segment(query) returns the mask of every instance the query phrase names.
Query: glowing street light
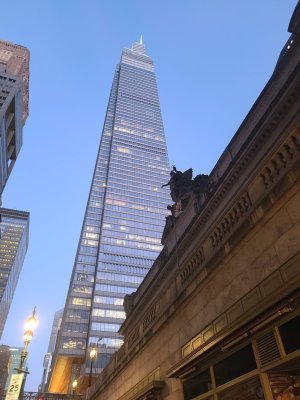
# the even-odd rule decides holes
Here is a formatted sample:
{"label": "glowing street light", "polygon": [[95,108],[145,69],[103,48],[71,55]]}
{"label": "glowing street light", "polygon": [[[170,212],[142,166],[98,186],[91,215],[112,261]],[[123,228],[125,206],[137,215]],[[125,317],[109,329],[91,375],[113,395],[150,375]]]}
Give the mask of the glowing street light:
{"label": "glowing street light", "polygon": [[27,351],[29,343],[31,342],[33,336],[33,332],[37,326],[37,319],[35,315],[36,313],[36,307],[35,307],[31,316],[26,320],[25,325],[25,332],[23,337],[24,343],[24,347],[21,353],[21,357],[19,369],[26,373],[23,369],[25,361],[28,355],[28,351]]}
{"label": "glowing street light", "polygon": [[91,348],[89,355],[91,362],[90,369],[89,382],[89,386],[91,386],[92,380],[92,373],[93,363],[96,358],[97,358],[98,352],[96,347],[95,346]]}
{"label": "glowing street light", "polygon": [[77,386],[78,386],[78,382],[76,378],[72,383],[73,394],[75,394]]}
{"label": "glowing street light", "polygon": [[24,386],[26,378],[26,375],[29,373],[27,369],[24,369],[25,362],[28,356],[28,346],[32,339],[33,335],[33,333],[37,325],[36,311],[36,307],[34,309],[31,316],[26,320],[25,325],[25,331],[23,336],[24,346],[21,352],[21,355],[19,367],[14,369],[19,373],[16,375],[12,375],[11,381],[11,383],[13,378],[14,380],[17,376],[20,378],[17,378],[18,382],[19,382],[17,385],[20,391],[18,397],[22,396]]}

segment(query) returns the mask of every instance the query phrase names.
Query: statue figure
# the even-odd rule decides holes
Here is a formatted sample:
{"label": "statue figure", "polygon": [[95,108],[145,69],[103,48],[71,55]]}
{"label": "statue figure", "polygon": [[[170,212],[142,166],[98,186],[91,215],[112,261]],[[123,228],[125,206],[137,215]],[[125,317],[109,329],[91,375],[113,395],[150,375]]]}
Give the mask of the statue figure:
{"label": "statue figure", "polygon": [[176,202],[180,200],[183,195],[191,190],[193,185],[192,176],[193,171],[192,168],[189,169],[184,172],[178,171],[177,170],[175,166],[173,166],[173,168],[170,174],[171,177],[168,183],[161,187],[170,186],[171,197],[174,202]]}
{"label": "statue figure", "polygon": [[208,175],[199,174],[193,181],[192,177],[193,173],[192,167],[184,172],[178,171],[174,165],[170,174],[171,177],[168,183],[161,187],[170,186],[171,198],[175,203],[182,199],[183,196],[187,193],[193,191],[197,192],[201,191],[205,191],[208,183]]}
{"label": "statue figure", "polygon": [[133,293],[125,295],[124,300],[123,306],[126,314],[126,317],[128,317],[132,310],[134,306],[134,302],[135,292],[133,292]]}
{"label": "statue figure", "polygon": [[[164,245],[164,239],[168,234],[168,233],[174,226],[174,222],[178,216],[182,213],[189,202],[190,198],[190,195],[194,193],[198,195],[197,197],[202,195],[206,196],[211,191],[212,185],[209,181],[209,176],[204,174],[197,175],[193,180],[192,177],[193,172],[192,167],[184,172],[178,171],[174,165],[170,174],[170,179],[168,183],[161,186],[163,187],[170,186],[171,197],[175,204],[167,206],[167,209],[172,213],[166,217],[166,222],[163,234],[162,242]],[[124,304],[126,303],[126,295]]]}

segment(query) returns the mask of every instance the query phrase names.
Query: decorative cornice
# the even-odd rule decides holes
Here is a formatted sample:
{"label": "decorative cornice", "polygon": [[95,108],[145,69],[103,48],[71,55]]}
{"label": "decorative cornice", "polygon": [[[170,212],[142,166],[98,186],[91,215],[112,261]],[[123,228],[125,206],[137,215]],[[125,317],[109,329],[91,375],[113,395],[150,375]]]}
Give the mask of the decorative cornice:
{"label": "decorative cornice", "polygon": [[[290,109],[298,102],[298,113],[300,106],[300,81],[290,93],[285,99],[275,113],[267,110],[263,120],[258,123],[245,142],[242,147],[234,157],[231,156],[231,160],[228,166],[223,172],[222,176],[218,178],[218,173],[217,168],[210,176],[210,180],[215,181],[215,187],[212,194],[201,204],[198,205],[200,219],[194,229],[199,232],[203,226],[213,215],[217,207],[221,202],[227,193],[240,178],[240,177],[252,163],[251,161],[260,153],[262,148],[265,148],[264,152],[268,151],[274,142],[272,141],[269,146],[265,146],[271,134],[274,138],[281,135],[283,131],[279,130],[275,135],[276,130],[284,119]],[[272,117],[265,128],[258,133],[266,118],[270,118],[270,114]]]}
{"label": "decorative cornice", "polygon": [[299,127],[285,142],[278,150],[273,156],[263,169],[260,175],[266,188],[270,187],[280,176],[296,156],[296,153],[300,151],[300,132]]}
{"label": "decorative cornice", "polygon": [[230,233],[234,227],[236,227],[243,218],[249,211],[252,207],[252,203],[248,192],[245,192],[239,199],[223,219],[210,236],[211,243],[213,248],[216,249],[219,245],[223,243]]}
{"label": "decorative cornice", "polygon": [[138,325],[129,336],[128,341],[128,348],[131,348],[134,343],[140,338],[140,328]]}
{"label": "decorative cornice", "polygon": [[151,326],[157,317],[158,311],[158,304],[154,304],[145,316],[142,323],[143,332],[146,332]]}
{"label": "decorative cornice", "polygon": [[194,255],[190,261],[188,262],[186,266],[184,266],[180,272],[180,275],[181,285],[183,285],[188,281],[190,277],[194,275],[199,268],[201,268],[202,265],[205,260],[205,256],[204,251],[202,246]]}

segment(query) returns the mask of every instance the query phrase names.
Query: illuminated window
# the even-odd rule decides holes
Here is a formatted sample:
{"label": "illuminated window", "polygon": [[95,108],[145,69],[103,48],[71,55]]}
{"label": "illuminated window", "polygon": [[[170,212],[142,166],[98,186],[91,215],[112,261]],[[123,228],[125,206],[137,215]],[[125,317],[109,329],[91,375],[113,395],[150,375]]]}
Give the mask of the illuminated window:
{"label": "illuminated window", "polygon": [[91,299],[82,298],[74,297],[72,298],[71,299],[71,304],[77,305],[90,306],[91,306]]}
{"label": "illuminated window", "polygon": [[127,148],[123,147],[117,147],[117,151],[122,153],[126,153],[129,154],[130,152],[131,151]]}

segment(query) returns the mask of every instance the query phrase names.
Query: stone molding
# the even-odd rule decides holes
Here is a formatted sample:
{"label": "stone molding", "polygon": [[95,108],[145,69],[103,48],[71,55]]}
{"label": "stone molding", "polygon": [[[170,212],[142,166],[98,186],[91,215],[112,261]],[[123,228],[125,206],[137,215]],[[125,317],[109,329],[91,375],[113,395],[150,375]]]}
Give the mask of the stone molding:
{"label": "stone molding", "polygon": [[[231,236],[245,221],[258,206],[280,179],[300,158],[300,128],[296,128],[291,136],[290,135],[273,155],[269,159],[265,164],[260,173],[256,177],[256,181],[260,177],[264,185],[265,189],[256,194],[255,203],[255,208],[249,194],[250,186],[240,197],[212,231],[207,233],[210,238],[211,245],[210,249],[206,244],[207,240],[202,241],[200,249],[191,258],[182,269],[180,273],[180,281],[182,286],[193,277],[200,269],[204,267],[224,243],[228,242]],[[250,218],[249,228],[258,221],[257,216],[254,221]],[[207,254],[204,253],[204,247],[207,251]],[[261,218],[264,213],[260,213]],[[246,229],[245,234],[248,230],[250,229]]]}
{"label": "stone molding", "polygon": [[133,346],[132,345],[140,338],[140,326],[137,326],[130,335],[128,339],[128,346],[129,348]]}
{"label": "stone molding", "polygon": [[300,253],[294,258],[274,272],[233,305],[210,324],[207,326],[186,344],[182,348],[182,362],[196,351],[198,352],[202,349],[201,354],[209,349],[209,343],[215,344],[224,339],[225,336],[245,323],[246,320],[252,319],[272,304],[281,297],[300,287],[300,276],[299,271]]}
{"label": "stone molding", "polygon": [[[181,237],[178,237],[178,248],[180,247],[181,253],[186,253],[190,245],[190,236],[198,237],[200,241],[202,236],[202,246],[206,251],[207,247],[204,245],[205,239],[209,234],[209,230],[211,226],[224,210],[220,210],[222,204],[225,205],[232,201],[233,191],[233,187],[237,192],[236,183],[243,177],[244,181],[252,176],[254,180],[253,169],[257,174],[257,168],[261,162],[262,158],[268,153],[276,141],[278,141],[282,135],[282,128],[286,128],[289,111],[296,114],[300,112],[300,82],[296,82],[293,90],[283,97],[282,101],[273,112],[264,116],[263,120],[259,121],[239,151],[227,162],[228,166],[223,161],[224,167],[215,167],[209,178],[212,184],[213,188],[212,192],[205,195],[198,196],[194,195],[194,209],[198,211],[196,215],[192,220],[188,226],[186,220],[187,216],[184,211],[176,220],[177,231],[180,227],[180,223],[183,222],[183,228],[181,232]],[[299,149],[299,127],[285,144],[286,148],[278,151],[283,157],[282,161],[291,156],[284,156],[288,149]],[[170,252],[174,252],[176,239],[173,232],[173,238],[167,238],[164,244],[167,244]],[[227,222],[225,221],[224,229],[219,226],[220,232],[216,234],[216,239],[222,235],[222,230],[226,231]],[[248,193],[248,199],[246,208],[252,200]],[[221,177],[218,171],[223,168]],[[190,235],[186,235],[186,231],[190,231]],[[264,167],[270,169],[268,165]],[[190,263],[185,261],[184,264]]]}
{"label": "stone molding", "polygon": [[157,304],[154,304],[150,309],[146,315],[145,316],[142,323],[143,331],[144,332],[146,332],[148,328],[152,325],[157,316],[157,312],[158,306]]}
{"label": "stone molding", "polygon": [[204,251],[202,246],[195,254],[185,267],[183,267],[180,273],[180,277],[181,285],[183,285],[188,281],[190,277],[194,275],[204,262],[205,260],[205,256]]}
{"label": "stone molding", "polygon": [[234,227],[238,225],[239,222],[244,216],[252,207],[252,203],[248,192],[245,192],[239,199],[215,229],[210,236],[211,243],[213,248],[215,249],[224,242],[224,239],[226,239]]}
{"label": "stone molding", "polygon": [[273,184],[273,182],[277,181],[280,176],[283,172],[297,155],[296,153],[300,151],[300,128],[298,128],[293,135],[289,136],[289,137],[273,156],[267,164],[263,169],[260,175],[263,181],[265,188],[267,188]]}
{"label": "stone molding", "polygon": [[[128,391],[118,398],[118,400],[129,400],[148,399],[146,400],[156,399],[158,394],[164,385],[164,381],[160,380],[160,370],[161,369],[157,368],[142,379],[134,386]],[[89,399],[90,400],[96,399],[97,390],[99,385],[96,386],[89,389],[87,394]]]}

